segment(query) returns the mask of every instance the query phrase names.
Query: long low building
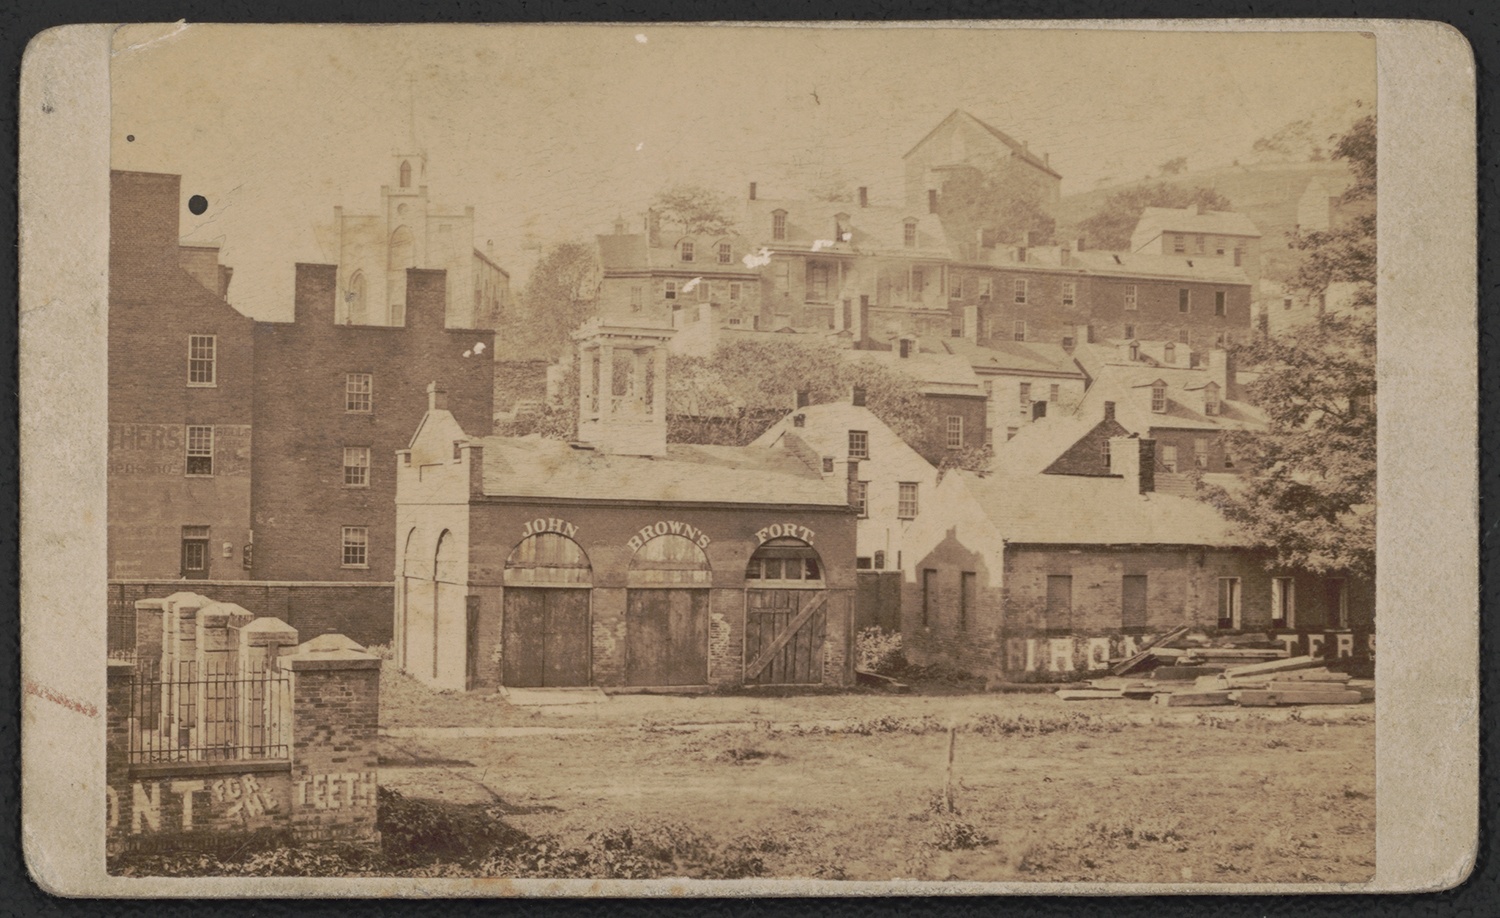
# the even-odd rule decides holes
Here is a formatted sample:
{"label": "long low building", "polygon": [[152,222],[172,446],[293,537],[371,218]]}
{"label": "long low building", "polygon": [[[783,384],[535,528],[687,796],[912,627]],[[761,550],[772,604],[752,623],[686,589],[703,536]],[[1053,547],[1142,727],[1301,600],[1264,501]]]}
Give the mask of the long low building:
{"label": "long low building", "polygon": [[470,436],[446,408],[443,392],[432,386],[427,413],[397,464],[397,538],[404,547],[396,572],[395,630],[400,668],[434,687],[460,690],[487,687],[703,687],[728,684],[848,684],[853,682],[852,612],[855,587],[856,513],[850,502],[858,464],[845,475],[827,475],[794,451],[761,447],[719,447],[665,443],[665,348],[671,329],[595,327],[581,337],[581,408],[578,441]]}

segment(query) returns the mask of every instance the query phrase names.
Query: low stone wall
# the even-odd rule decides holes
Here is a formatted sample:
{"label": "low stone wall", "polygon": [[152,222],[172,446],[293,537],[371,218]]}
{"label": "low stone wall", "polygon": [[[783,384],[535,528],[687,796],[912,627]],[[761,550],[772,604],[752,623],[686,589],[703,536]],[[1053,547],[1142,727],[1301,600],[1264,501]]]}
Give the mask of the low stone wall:
{"label": "low stone wall", "polygon": [[129,849],[175,850],[232,846],[255,836],[277,836],[286,840],[339,839],[376,842],[377,746],[380,659],[346,636],[328,633],[298,644],[298,631],[275,617],[258,617],[242,607],[186,592],[138,603],[134,659],[108,661],[106,782],[107,848],[111,855]]}

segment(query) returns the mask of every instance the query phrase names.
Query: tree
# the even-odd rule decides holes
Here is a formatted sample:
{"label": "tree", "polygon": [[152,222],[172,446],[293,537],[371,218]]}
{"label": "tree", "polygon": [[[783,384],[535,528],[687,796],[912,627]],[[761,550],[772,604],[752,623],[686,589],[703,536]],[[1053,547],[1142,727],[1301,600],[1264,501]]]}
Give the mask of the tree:
{"label": "tree", "polygon": [[954,171],[943,183],[940,199],[944,224],[956,224],[957,235],[972,239],[974,231],[982,229],[997,243],[1011,245],[1046,245],[1053,241],[1056,228],[1055,219],[1043,204],[1038,194],[1030,189],[1017,186],[973,168]]}
{"label": "tree", "polygon": [[1207,210],[1222,211],[1232,209],[1231,201],[1210,188],[1191,188],[1163,183],[1153,185],[1133,188],[1111,194],[1096,213],[1078,224],[1077,229],[1087,239],[1090,248],[1109,249],[1127,249],[1130,242],[1130,238],[1146,207],[1183,208],[1201,204]]}
{"label": "tree", "polygon": [[569,354],[571,347],[571,333],[595,314],[601,278],[595,246],[582,242],[565,242],[551,247],[534,268],[515,309],[497,337],[498,356],[557,357]]}
{"label": "tree", "polygon": [[651,205],[663,221],[674,225],[687,234],[720,235],[733,231],[735,223],[729,212],[729,202],[727,198],[705,187],[693,185],[677,185],[658,192]]}
{"label": "tree", "polygon": [[[1310,253],[1297,276],[1297,286],[1310,293],[1323,293],[1332,282],[1353,282],[1358,289],[1349,310],[1327,313],[1290,333],[1262,337],[1236,350],[1241,360],[1261,367],[1258,379],[1249,386],[1248,396],[1269,417],[1266,431],[1239,431],[1228,436],[1228,447],[1237,460],[1248,464],[1250,476],[1241,489],[1207,488],[1207,494],[1256,546],[1273,552],[1273,564],[1326,573],[1345,572],[1368,576],[1374,573],[1376,456],[1374,283],[1375,222],[1372,214],[1338,229],[1294,237],[1294,245]],[[1332,155],[1349,161],[1356,179],[1345,199],[1374,198],[1376,120],[1366,117],[1339,140]]]}

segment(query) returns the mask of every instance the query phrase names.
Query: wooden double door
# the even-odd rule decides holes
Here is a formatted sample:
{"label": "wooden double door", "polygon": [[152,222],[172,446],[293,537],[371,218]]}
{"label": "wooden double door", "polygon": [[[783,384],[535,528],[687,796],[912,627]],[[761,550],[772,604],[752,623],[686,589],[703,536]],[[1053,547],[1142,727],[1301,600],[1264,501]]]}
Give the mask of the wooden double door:
{"label": "wooden double door", "polygon": [[823,682],[823,663],[829,594],[825,590],[751,589],[746,591],[745,683],[755,685],[788,684],[816,684]]}
{"label": "wooden double door", "polygon": [[506,587],[504,596],[502,684],[514,687],[560,687],[589,685],[591,672],[589,590],[572,588],[536,588]]}
{"label": "wooden double door", "polygon": [[690,588],[658,589],[631,588],[627,595],[626,632],[626,683],[635,686],[700,685],[708,683],[708,656],[710,605],[709,589]]}

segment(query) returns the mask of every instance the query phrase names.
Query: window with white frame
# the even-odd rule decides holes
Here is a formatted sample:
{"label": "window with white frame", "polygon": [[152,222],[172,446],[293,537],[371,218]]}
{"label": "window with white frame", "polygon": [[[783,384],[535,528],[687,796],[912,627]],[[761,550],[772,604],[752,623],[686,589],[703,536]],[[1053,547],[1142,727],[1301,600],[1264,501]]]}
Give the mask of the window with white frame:
{"label": "window with white frame", "polygon": [[1189,345],[1191,344],[1191,330],[1185,327],[1178,330],[1178,343]]}
{"label": "window with white frame", "polygon": [[726,242],[721,242],[718,247],[718,263],[723,264],[728,264],[732,263],[732,247],[730,243]]}
{"label": "window with white frame", "polygon": [[368,527],[344,526],[342,530],[342,568],[368,568]]}
{"label": "window with white frame", "polygon": [[1157,384],[1152,386],[1151,391],[1151,411],[1158,413],[1166,412],[1166,386],[1163,384]]}
{"label": "window with white frame", "polygon": [[664,280],[663,295],[664,299],[669,300],[675,300],[677,297],[677,283],[672,280]]}
{"label": "window with white frame", "polygon": [[373,404],[373,376],[369,373],[346,373],[345,410],[350,413],[371,413]]}
{"label": "window with white frame", "polygon": [[739,301],[741,298],[742,288],[742,284],[738,282],[731,282],[729,285],[729,301]]}
{"label": "window with white frame", "polygon": [[1014,297],[1015,304],[1025,304],[1027,301],[1028,280],[1023,278],[1016,278],[1013,283]]}
{"label": "window with white frame", "polygon": [[695,257],[695,243],[691,241],[683,241],[680,245],[680,260],[684,262],[693,262]]}
{"label": "window with white frame", "polygon": [[1076,282],[1072,281],[1065,281],[1062,286],[1062,292],[1061,301],[1063,306],[1074,306],[1076,302]]}
{"label": "window with white frame", "polygon": [[992,298],[993,286],[993,279],[988,277],[984,277],[979,280],[978,298],[982,301],[988,301]]}
{"label": "window with white frame", "polygon": [[961,449],[964,444],[964,418],[960,415],[948,415],[946,421],[946,445],[948,449]]}
{"label": "window with white frame", "polygon": [[1191,296],[1190,288],[1179,288],[1178,303],[1179,312],[1185,314],[1190,312]]}
{"label": "window with white frame", "polygon": [[907,520],[914,519],[918,512],[918,482],[899,482],[898,487],[898,501],[897,514],[899,519]]}
{"label": "window with white frame", "polygon": [[1049,401],[1055,404],[1060,400],[1060,384],[1050,384],[1049,389]]}
{"label": "window with white frame", "polygon": [[904,222],[903,231],[903,237],[904,247],[913,248],[917,246],[917,222],[914,220],[908,220]]}
{"label": "window with white frame", "polygon": [[1174,234],[1172,238],[1173,252],[1180,254],[1186,254],[1186,240],[1184,234]]}
{"label": "window with white frame", "polygon": [[869,517],[868,504],[868,481],[859,481],[856,483],[855,500],[855,508],[860,519]]}
{"label": "window with white frame", "polygon": [[195,387],[210,387],[216,385],[216,335],[189,335],[189,374],[188,385]]}
{"label": "window with white frame", "polygon": [[343,454],[344,486],[352,488],[364,488],[369,486],[369,478],[371,449],[367,446],[344,446]]}
{"label": "window with white frame", "polygon": [[786,239],[787,229],[787,225],[786,221],[787,213],[781,209],[773,212],[772,238],[779,241]]}
{"label": "window with white frame", "polygon": [[849,430],[848,435],[848,458],[865,460],[869,458],[869,450],[868,431],[862,430]]}
{"label": "window with white frame", "polygon": [[1221,396],[1219,386],[1215,383],[1210,383],[1205,386],[1204,392],[1205,398],[1205,414],[1210,415],[1219,415],[1221,406]]}
{"label": "window with white frame", "polygon": [[965,276],[956,274],[951,277],[949,293],[950,299],[959,300],[963,299],[963,294],[965,283]]}
{"label": "window with white frame", "polygon": [[[1124,287],[1124,308],[1127,310],[1136,310],[1138,307],[1138,286],[1135,284],[1126,284]],[[1134,336],[1127,334],[1127,338]]]}
{"label": "window with white frame", "polygon": [[1021,382],[1018,387],[1019,393],[1019,402],[1022,412],[1028,411],[1030,407],[1032,399],[1032,382]]}
{"label": "window with white frame", "polygon": [[637,285],[631,287],[630,298],[630,303],[632,312],[641,312],[644,307],[644,292],[643,287]]}
{"label": "window with white frame", "polygon": [[1027,340],[1027,328],[1025,320],[1014,320],[1013,327],[1013,339],[1017,341],[1023,341]]}
{"label": "window with white frame", "polygon": [[1111,468],[1111,441],[1108,437],[1101,440],[1101,458],[1105,469],[1108,470]]}
{"label": "window with white frame", "polygon": [[209,425],[188,425],[186,429],[186,445],[185,472],[187,476],[198,477],[211,477],[214,473],[213,467],[214,453],[214,427]]}

